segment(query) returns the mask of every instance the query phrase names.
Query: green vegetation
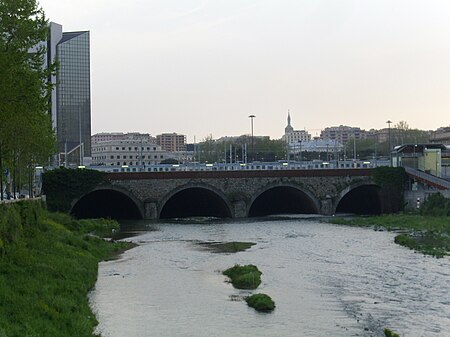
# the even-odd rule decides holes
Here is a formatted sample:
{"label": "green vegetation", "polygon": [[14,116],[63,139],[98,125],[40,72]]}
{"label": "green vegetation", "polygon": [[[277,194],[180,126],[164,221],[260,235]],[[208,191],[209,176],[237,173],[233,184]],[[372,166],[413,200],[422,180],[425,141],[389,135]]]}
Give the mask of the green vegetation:
{"label": "green vegetation", "polygon": [[70,211],[71,202],[76,199],[87,193],[97,186],[106,181],[106,174],[100,171],[85,169],[71,169],[62,168],[45,172],[43,175],[43,184],[42,188],[44,193],[47,197],[47,205],[50,211],[65,212]]}
{"label": "green vegetation", "polygon": [[[96,319],[88,304],[88,292],[96,283],[98,262],[111,257],[114,254],[127,248],[130,244],[109,242],[89,234],[92,230],[107,229],[107,221],[95,221],[91,223],[87,220],[78,222],[63,214],[48,213],[38,202],[24,201],[19,203],[0,205],[0,237],[2,244],[0,248],[0,336],[12,337],[35,336],[57,337],[62,336],[93,336],[93,330],[97,323]],[[111,222],[108,230],[116,228],[118,223]]]}
{"label": "green vegetation", "polygon": [[395,239],[396,243],[410,248],[428,255],[439,257],[449,255],[450,249],[450,222],[448,217],[436,217],[416,215],[398,214],[394,215],[387,215],[364,218],[342,219],[344,218],[332,218],[331,223],[338,224],[363,227],[374,227],[375,229],[384,228],[390,231],[399,230],[408,230],[408,233],[399,234]]}
{"label": "green vegetation", "polygon": [[403,209],[404,195],[405,185],[407,181],[407,176],[403,167],[391,167],[381,166],[373,169],[372,177],[376,185],[380,186],[380,199],[382,202],[382,207],[383,213],[392,213],[400,211]]}
{"label": "green vegetation", "polygon": [[261,273],[256,266],[252,265],[246,265],[244,266],[236,265],[224,271],[223,274],[229,277],[233,286],[238,289],[256,289],[261,283]]}
{"label": "green vegetation", "polygon": [[258,311],[263,312],[268,312],[273,311],[275,307],[275,303],[274,302],[269,296],[265,294],[259,293],[260,294],[255,294],[248,297],[246,299],[247,304],[251,307]]}
{"label": "green vegetation", "polygon": [[251,136],[243,135],[236,139],[224,142],[214,140],[211,136],[206,137],[203,141],[197,144],[196,156],[196,161],[207,162],[211,163],[218,162],[223,162],[225,158],[228,162],[230,155],[229,153],[231,144],[233,151],[233,161],[244,161],[243,154],[244,147],[247,146],[248,152],[248,161],[253,157],[255,161],[275,161],[287,158],[286,157],[286,143],[280,139],[276,140],[270,140],[269,137],[253,137],[253,155],[250,153],[252,141]]}
{"label": "green vegetation", "polygon": [[440,193],[436,193],[431,195],[430,195],[420,209],[420,214],[426,216],[450,216],[450,199],[446,198]]}
{"label": "green vegetation", "polygon": [[400,335],[396,333],[391,331],[390,329],[386,328],[384,330],[385,337],[400,337]]}
{"label": "green vegetation", "polygon": [[[44,67],[46,44],[41,44],[36,47],[41,41],[46,41],[49,32],[48,23],[36,0],[1,0],[0,6],[0,152],[0,185],[5,186],[6,180],[3,173],[6,168],[11,174],[11,182],[13,191],[17,191],[32,176],[35,163],[47,163],[50,155],[56,152],[56,141],[49,111],[49,97],[52,87],[47,80],[56,70],[55,64]],[[33,53],[28,52],[33,47]]]}
{"label": "green vegetation", "polygon": [[256,243],[248,242],[202,242],[204,243],[200,243],[200,245],[204,246],[216,253],[235,253],[239,252],[244,251],[252,247]]}

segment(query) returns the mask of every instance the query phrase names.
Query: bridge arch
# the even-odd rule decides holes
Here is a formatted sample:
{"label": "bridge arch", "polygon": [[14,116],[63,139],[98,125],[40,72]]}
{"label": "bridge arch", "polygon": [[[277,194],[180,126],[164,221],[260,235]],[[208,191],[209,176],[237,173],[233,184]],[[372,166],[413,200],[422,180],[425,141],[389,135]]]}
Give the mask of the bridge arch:
{"label": "bridge arch", "polygon": [[305,190],[294,184],[276,183],[265,187],[259,191],[253,196],[248,208],[248,217],[253,217],[280,214],[318,214],[320,211],[320,205],[318,201],[311,192]]}
{"label": "bridge arch", "polygon": [[363,215],[372,215],[381,214],[382,210],[382,204],[380,194],[380,187],[374,183],[360,182],[349,186],[341,192],[335,204],[334,211],[333,213],[351,213]]}
{"label": "bridge arch", "polygon": [[160,201],[158,209],[158,218],[171,218],[199,216],[209,216],[223,218],[229,218],[233,217],[233,206],[223,192],[216,188],[207,184],[189,184],[178,187],[169,193]]}
{"label": "bridge arch", "polygon": [[142,202],[141,202],[127,190],[123,188],[114,186],[103,186],[94,189],[74,201],[71,208],[70,213],[77,218],[101,218],[99,217],[118,219],[144,219],[144,210]]}

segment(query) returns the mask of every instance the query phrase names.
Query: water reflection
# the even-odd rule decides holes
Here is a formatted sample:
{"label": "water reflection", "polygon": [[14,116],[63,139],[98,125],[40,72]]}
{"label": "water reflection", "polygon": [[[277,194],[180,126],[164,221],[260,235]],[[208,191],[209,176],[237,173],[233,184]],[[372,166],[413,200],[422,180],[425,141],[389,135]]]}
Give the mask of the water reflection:
{"label": "water reflection", "polygon": [[[130,238],[141,245],[123,254],[122,259],[101,263],[98,282],[90,299],[100,323],[98,330],[104,337],[165,336],[321,336],[383,336],[382,328],[389,327],[407,336],[445,336],[450,329],[449,283],[450,269],[449,259],[436,259],[422,256],[393,243],[393,234],[386,232],[375,232],[369,229],[340,227],[309,219],[259,219],[240,221],[176,222],[172,221],[153,223],[144,222],[124,224],[123,230],[140,235]],[[272,314],[259,314],[238,299],[253,292],[235,290],[219,272],[235,264],[256,264],[263,273],[262,283],[257,291],[269,294],[276,303],[277,307]],[[248,250],[233,254],[219,254],[198,248],[197,242],[223,242],[244,241],[257,243]]]}

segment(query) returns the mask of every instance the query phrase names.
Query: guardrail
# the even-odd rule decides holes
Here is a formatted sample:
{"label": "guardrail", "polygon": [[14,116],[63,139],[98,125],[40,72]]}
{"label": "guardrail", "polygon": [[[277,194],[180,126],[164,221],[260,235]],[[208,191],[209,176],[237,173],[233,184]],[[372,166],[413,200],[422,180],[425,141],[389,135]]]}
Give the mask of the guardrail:
{"label": "guardrail", "polygon": [[405,169],[406,173],[415,179],[423,182],[438,189],[443,190],[450,190],[450,182],[444,179],[435,176],[413,168],[407,167],[405,167]]}

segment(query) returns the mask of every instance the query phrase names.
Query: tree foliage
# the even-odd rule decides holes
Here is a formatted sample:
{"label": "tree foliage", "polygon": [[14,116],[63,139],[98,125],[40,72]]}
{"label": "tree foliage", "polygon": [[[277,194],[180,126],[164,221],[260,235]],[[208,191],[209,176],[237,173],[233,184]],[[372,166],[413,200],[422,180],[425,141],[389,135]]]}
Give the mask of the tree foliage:
{"label": "tree foliage", "polygon": [[225,162],[230,163],[230,146],[231,148],[231,162],[245,162],[245,154],[247,154],[247,162],[256,161],[274,161],[284,159],[286,155],[286,144],[281,140],[272,140],[267,137],[253,137],[253,152],[252,149],[252,141],[251,136],[243,135],[229,141],[218,141],[213,139],[211,135],[210,135],[197,145],[196,152],[196,160],[202,162],[217,163],[221,163]]}
{"label": "tree foliage", "polygon": [[56,70],[56,64],[45,66],[46,45],[43,41],[47,41],[48,31],[48,24],[43,11],[38,5],[37,0],[0,0],[0,143],[0,169],[8,168],[10,172],[22,172],[33,163],[47,161],[55,148],[55,139],[49,109],[49,100],[52,87],[48,80],[49,76]]}

